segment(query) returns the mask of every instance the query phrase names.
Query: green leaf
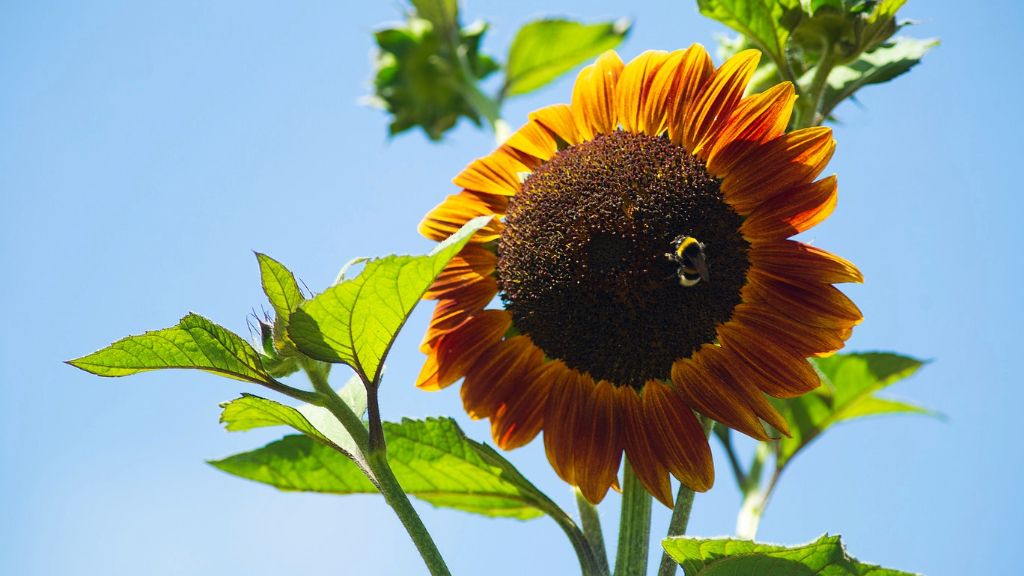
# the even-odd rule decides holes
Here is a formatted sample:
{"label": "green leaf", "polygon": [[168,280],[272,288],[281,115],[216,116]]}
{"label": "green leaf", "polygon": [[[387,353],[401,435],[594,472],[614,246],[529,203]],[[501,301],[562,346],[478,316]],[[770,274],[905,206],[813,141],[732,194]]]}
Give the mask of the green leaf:
{"label": "green leaf", "polygon": [[837,67],[831,71],[824,96],[824,110],[827,115],[840,103],[853,95],[864,86],[887,82],[905,73],[918,64],[927,52],[939,44],[938,40],[932,39],[897,38],[861,55],[855,62]]}
{"label": "green leaf", "polygon": [[770,575],[805,576],[911,576],[911,573],[884,568],[860,562],[848,554],[839,536],[826,535],[811,543],[792,547],[763,544],[750,541],[724,538],[710,538],[676,537],[663,540],[662,544],[667,553],[682,566],[685,576],[766,576]]}
{"label": "green leaf", "polygon": [[789,422],[791,437],[779,439],[777,465],[780,470],[800,451],[827,429],[837,423],[867,416],[896,413],[928,414],[928,410],[908,404],[876,397],[875,393],[915,373],[923,364],[921,360],[890,353],[853,353],[815,359],[815,364],[822,376],[822,385],[814,391],[799,397],[775,401],[776,405]]}
{"label": "green leaf", "polygon": [[470,221],[426,256],[390,256],[369,262],[358,276],[334,286],[310,300],[304,301],[290,317],[289,335],[300,351],[312,358],[328,362],[348,364],[369,383],[379,383],[382,362],[398,332],[422,296],[440,272],[468,241],[475,232],[487,224],[492,218],[485,216]]}
{"label": "green leaf", "polygon": [[698,6],[701,13],[707,17],[714,19],[742,34],[777,63],[785,61],[787,42],[796,22],[790,22],[795,11],[799,12],[794,0],[698,0]]}
{"label": "green leaf", "polygon": [[330,447],[307,436],[299,435],[290,435],[254,451],[239,454],[220,460],[209,460],[210,465],[230,474],[274,486],[281,490],[347,494],[366,493],[376,493],[377,489],[353,461]]}
{"label": "green leaf", "polygon": [[165,369],[197,369],[260,384],[270,384],[275,381],[264,369],[259,355],[243,338],[196,314],[188,314],[174,327],[125,338],[89,355],[67,362],[74,366],[97,375],[107,377],[119,377],[150,370]]}
{"label": "green leaf", "polygon": [[[527,519],[543,515],[545,497],[516,472],[510,463],[489,447],[467,438],[452,419],[431,418],[426,420],[404,420],[400,423],[383,423],[389,462],[399,482],[407,493],[432,504],[487,516]],[[342,455],[310,437],[290,436],[256,450],[210,463],[226,472],[283,489],[341,494],[376,493],[375,489],[356,466]]]}
{"label": "green leaf", "polygon": [[256,253],[260,269],[262,287],[277,317],[286,319],[305,299],[292,272],[276,260],[264,254]]}
{"label": "green leaf", "polygon": [[510,47],[507,60],[505,85],[503,91],[505,96],[515,96],[533,91],[547,84],[584,62],[618,45],[630,31],[631,23],[626,20],[611,22],[588,24],[562,19],[543,19],[530,22],[520,28]]}
{"label": "green leaf", "polygon": [[290,314],[305,299],[293,274],[284,265],[264,254],[256,253],[260,269],[262,287],[275,313],[273,324],[269,326],[265,321],[259,320],[263,353],[262,362],[266,371],[277,379],[299,371],[300,367],[293,344],[287,340],[287,324]]}

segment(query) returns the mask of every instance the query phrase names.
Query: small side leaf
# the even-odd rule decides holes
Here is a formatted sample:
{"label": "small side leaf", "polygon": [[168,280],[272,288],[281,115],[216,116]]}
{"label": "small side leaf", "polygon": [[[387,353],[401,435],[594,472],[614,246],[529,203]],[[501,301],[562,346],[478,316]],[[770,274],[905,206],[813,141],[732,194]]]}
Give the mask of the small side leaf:
{"label": "small side leaf", "polygon": [[876,397],[875,393],[915,373],[924,364],[920,360],[892,353],[850,353],[815,359],[814,364],[822,375],[823,385],[812,392],[796,398],[776,401],[776,405],[790,424],[791,437],[779,439],[777,467],[782,468],[800,451],[827,429],[837,423],[867,416],[895,413],[929,414],[928,410],[908,404]]}
{"label": "small side leaf", "polygon": [[[361,464],[365,465],[364,457],[353,438],[327,409],[309,404],[304,404],[293,407],[254,395],[244,394],[239,398],[222,404],[221,421],[229,431],[246,431],[254,428],[283,425],[288,426],[320,442],[338,449]],[[358,377],[352,377],[340,391],[339,395],[358,417],[366,411],[367,403],[366,391]]]}
{"label": "small side leaf", "polygon": [[503,90],[504,96],[513,96],[528,93],[545,85],[584,62],[618,45],[630,31],[631,23],[626,20],[611,22],[588,24],[562,19],[543,19],[530,22],[520,28],[510,47],[507,60],[505,85]]}
{"label": "small side leaf", "polygon": [[[425,420],[404,420],[400,423],[384,422],[389,462],[399,482],[407,493],[436,506],[452,508],[485,516],[527,519],[543,515],[543,495],[516,473],[512,465],[487,446],[467,438],[452,419],[432,418]],[[229,473],[283,489],[341,494],[376,493],[375,489],[352,463],[338,453],[308,437],[291,436],[256,450],[210,463]]]}
{"label": "small side leaf", "polygon": [[276,317],[286,319],[299,305],[305,299],[292,272],[279,262],[264,254],[256,253],[260,269],[262,287],[269,301],[275,312]]}
{"label": "small side leaf", "polygon": [[348,364],[368,382],[378,382],[383,359],[400,329],[419,300],[441,271],[469,240],[474,233],[490,221],[491,217],[477,217],[425,256],[390,256],[369,262],[358,276],[334,286],[310,300],[304,301],[290,317],[289,335],[300,351],[310,357],[321,361]]}
{"label": "small side leaf", "polygon": [[124,376],[150,370],[165,369],[197,369],[215,373],[229,377],[261,384],[273,383],[273,378],[264,370],[259,354],[242,338],[205,318],[196,314],[187,314],[176,326],[122,339],[92,354],[67,362],[76,367],[99,376],[110,377]]}
{"label": "small side leaf", "polygon": [[790,576],[912,576],[911,573],[885,568],[860,562],[848,554],[839,536],[826,535],[811,543],[792,547],[764,544],[739,539],[677,537],[665,539],[662,543],[667,553],[682,566],[685,576],[759,576],[775,574]]}
{"label": "small side leaf", "polygon": [[287,338],[287,323],[290,315],[305,298],[292,272],[279,262],[264,254],[256,253],[260,269],[262,287],[274,311],[274,317],[272,325],[259,319],[263,355],[262,362],[267,372],[276,378],[287,376],[299,370],[300,366],[294,346]]}

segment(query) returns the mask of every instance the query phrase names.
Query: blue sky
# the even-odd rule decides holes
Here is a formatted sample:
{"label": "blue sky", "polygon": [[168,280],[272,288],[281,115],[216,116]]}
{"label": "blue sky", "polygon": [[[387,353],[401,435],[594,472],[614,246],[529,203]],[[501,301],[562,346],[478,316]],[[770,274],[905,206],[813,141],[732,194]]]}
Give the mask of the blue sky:
{"label": "blue sky", "polygon": [[[0,301],[8,303],[0,342],[0,573],[20,575],[325,574],[420,573],[421,562],[390,511],[377,496],[339,497],[283,493],[224,475],[203,462],[270,442],[277,432],[225,433],[217,422],[217,404],[253,387],[197,373],[160,373],[104,381],[60,364],[130,333],[167,326],[191,309],[245,335],[247,313],[264,305],[252,249],[286,262],[314,291],[323,288],[350,257],[430,249],[414,230],[422,214],[453,190],[449,179],[470,160],[490,150],[491,136],[464,124],[438,146],[416,133],[387,140],[385,115],[357,104],[368,88],[372,29],[399,16],[399,2],[369,3],[355,13],[341,2],[36,2],[5,3],[0,28],[0,191],[2,202]],[[788,471],[762,525],[761,539],[792,545],[827,532],[844,534],[852,553],[865,560],[929,574],[1009,574],[1018,569],[1021,466],[1016,436],[1023,396],[1012,347],[1018,336],[1022,195],[1015,173],[1024,154],[1017,55],[1024,51],[1018,2],[989,2],[983,10],[960,2],[911,2],[903,12],[920,23],[908,32],[944,40],[920,68],[889,85],[864,90],[859,103],[839,109],[838,149],[829,169],[840,175],[840,208],[808,238],[857,262],[868,282],[848,289],[867,316],[849,344],[851,350],[894,350],[933,360],[918,376],[893,388],[890,395],[935,409],[948,419],[884,418],[841,426],[799,457]],[[423,515],[456,574],[572,573],[576,560],[554,523],[489,520],[421,505]],[[494,24],[484,48],[500,58],[519,25],[539,15],[636,19],[635,31],[620,50],[627,59],[649,48],[673,49],[698,42],[711,46],[721,28],[698,15],[692,2],[528,1],[468,3],[465,19],[486,18]],[[394,348],[382,398],[385,418],[454,414],[474,438],[487,438],[487,425],[462,417],[457,390],[426,394],[411,386],[423,356],[415,349],[429,313],[419,309]],[[722,535],[732,532],[739,497],[721,460],[716,489],[696,499],[691,534]],[[508,456],[560,503],[571,506],[570,492],[552,473],[537,442]],[[517,126],[533,107],[569,100],[571,77],[508,104],[504,116]],[[612,537],[619,498],[612,494],[600,510]],[[669,513],[658,509],[653,530],[662,533]]]}

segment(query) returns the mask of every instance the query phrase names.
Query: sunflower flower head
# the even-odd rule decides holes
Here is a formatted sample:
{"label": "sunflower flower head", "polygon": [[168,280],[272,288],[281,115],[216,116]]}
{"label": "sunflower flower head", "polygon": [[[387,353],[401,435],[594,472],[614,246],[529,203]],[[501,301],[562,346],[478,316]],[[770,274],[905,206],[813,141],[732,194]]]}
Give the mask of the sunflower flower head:
{"label": "sunflower flower head", "polygon": [[[663,503],[671,505],[670,474],[695,491],[708,490],[714,478],[710,449],[695,411],[758,439],[769,438],[765,425],[786,434],[787,424],[765,397],[793,397],[815,389],[820,381],[806,358],[838,351],[862,317],[859,309],[832,284],[862,280],[854,265],[825,251],[787,238],[826,219],[836,203],[836,178],[818,179],[835,146],[829,128],[811,128],[785,133],[796,96],[789,82],[744,98],[744,91],[760,57],[757,51],[742,52],[715,69],[703,46],[672,52],[650,51],[624,65],[615,52],[606,53],[577,77],[570,105],[555,105],[532,112],[527,123],[489,155],[474,161],[453,180],[461,189],[427,214],[419,231],[439,242],[477,215],[497,216],[445,269],[425,297],[438,301],[421,349],[428,355],[417,385],[437,390],[465,378],[460,393],[469,416],[490,419],[495,442],[505,450],[525,445],[543,431],[546,454],[557,474],[598,503],[616,479],[624,453],[644,486]],[[500,295],[501,308],[488,307]]]}

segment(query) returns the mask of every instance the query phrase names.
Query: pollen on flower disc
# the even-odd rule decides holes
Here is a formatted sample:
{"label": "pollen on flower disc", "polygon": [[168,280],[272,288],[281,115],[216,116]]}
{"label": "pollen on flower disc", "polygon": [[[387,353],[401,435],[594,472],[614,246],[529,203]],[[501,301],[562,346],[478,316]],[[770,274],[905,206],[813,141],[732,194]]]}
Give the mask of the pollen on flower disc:
{"label": "pollen on flower disc", "polygon": [[[718,180],[708,174],[702,162],[665,138],[619,131],[565,149],[531,174],[510,203],[498,249],[498,284],[516,331],[529,336],[546,354],[598,379],[639,387],[648,379],[668,379],[673,361],[690,355],[703,344],[714,341],[716,327],[730,318],[747,278],[749,245],[739,232],[741,217],[723,200]],[[679,284],[677,265],[665,257],[672,249],[672,240],[680,234],[692,235],[703,243],[711,279],[688,288]]]}

